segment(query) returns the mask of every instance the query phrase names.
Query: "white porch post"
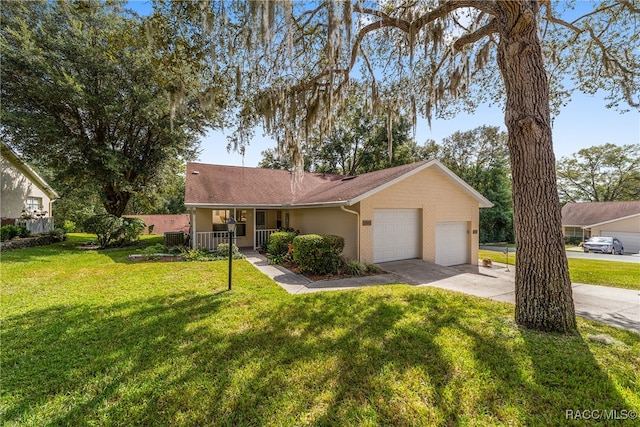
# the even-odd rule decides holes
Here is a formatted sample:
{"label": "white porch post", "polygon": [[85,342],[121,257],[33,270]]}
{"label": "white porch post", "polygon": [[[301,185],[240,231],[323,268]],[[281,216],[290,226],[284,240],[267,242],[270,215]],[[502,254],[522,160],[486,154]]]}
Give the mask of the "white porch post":
{"label": "white porch post", "polygon": [[257,211],[255,207],[253,210],[253,247],[255,251],[257,248],[256,244],[257,228]]}
{"label": "white porch post", "polygon": [[196,223],[196,219],[197,215],[196,214],[197,208],[193,208],[192,212],[192,216],[191,233],[192,248],[195,249],[197,248],[197,242]]}

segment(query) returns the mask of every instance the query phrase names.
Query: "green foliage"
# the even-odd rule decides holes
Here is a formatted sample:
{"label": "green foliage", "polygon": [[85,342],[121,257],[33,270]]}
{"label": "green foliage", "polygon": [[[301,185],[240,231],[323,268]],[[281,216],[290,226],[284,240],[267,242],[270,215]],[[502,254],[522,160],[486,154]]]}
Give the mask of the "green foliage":
{"label": "green foliage", "polygon": [[[200,248],[195,249],[191,248],[181,248],[181,254],[184,260],[189,261],[215,261],[227,259],[228,261],[228,251],[229,249],[228,244],[219,244],[216,251],[209,251],[208,249]],[[240,253],[238,249],[234,244],[232,259],[243,259],[246,257],[241,253]]]}
{"label": "green foliage", "polygon": [[145,222],[138,218],[122,218],[109,214],[101,214],[90,217],[84,222],[84,229],[88,232],[96,234],[100,245],[102,248],[113,245],[129,244],[138,239],[146,227]]}
{"label": "green foliage", "polygon": [[620,146],[609,143],[582,149],[570,156],[561,158],[557,163],[558,189],[562,202],[595,202],[636,200],[640,199],[640,144],[632,144]]}
{"label": "green foliage", "polygon": [[341,236],[312,234],[296,236],[293,241],[293,261],[297,263],[301,272],[313,274],[335,274],[342,263],[341,252],[344,245],[344,240]]}
{"label": "green foliage", "polygon": [[31,234],[31,233],[27,228],[25,225],[20,224],[19,226],[18,224],[18,237],[23,238],[29,237]]}
{"label": "green foliage", "polygon": [[69,220],[65,220],[64,223],[63,227],[65,232],[70,233],[72,233],[76,231],[77,227],[76,222]]}
{"label": "green foliage", "polygon": [[[215,252],[217,256],[223,259],[228,259],[229,255],[229,243],[220,243],[217,247]],[[244,258],[240,252],[237,245],[233,244],[231,249],[232,251],[232,255],[233,259],[239,259]]]}
{"label": "green foliage", "polygon": [[10,240],[17,237],[24,238],[28,237],[32,234],[26,227],[25,225],[7,225],[0,227],[0,241]]}
{"label": "green foliage", "polygon": [[513,225],[513,214],[508,151],[507,146],[507,135],[495,126],[481,126],[468,131],[459,131],[442,140],[441,144],[437,144],[432,140],[427,146],[427,150],[467,183],[482,194],[495,205],[491,208],[480,209],[480,222],[479,239],[481,243],[490,242],[514,242]]}
{"label": "green foliage", "polygon": [[90,217],[86,220],[83,227],[86,231],[97,235],[98,243],[103,248],[118,240],[122,234],[122,231],[124,223],[122,218],[109,214],[101,214]]}
{"label": "green foliage", "polygon": [[566,246],[567,245],[571,245],[576,246],[580,244],[583,240],[582,237],[576,236],[565,236],[564,238]]}
{"label": "green foliage", "polygon": [[366,265],[359,262],[360,261],[352,260],[346,263],[344,267],[344,273],[353,276],[361,276],[367,273],[368,270]]}
{"label": "green foliage", "polygon": [[160,243],[155,243],[157,244],[151,245],[146,247],[139,252],[144,255],[164,254],[169,252],[168,247]]}
{"label": "green foliage", "polygon": [[125,244],[129,244],[139,239],[140,236],[143,232],[146,227],[146,223],[140,218],[135,218],[123,217],[122,232],[122,240]]}
{"label": "green foliage", "polygon": [[[357,175],[426,159],[429,153],[410,137],[411,125],[405,117],[395,120],[392,126],[392,146],[389,152],[388,130],[385,115],[372,115],[365,111],[361,98],[354,98],[348,113],[337,117],[336,123],[330,134],[323,139],[318,138],[301,146],[304,159],[304,171],[348,175]],[[294,166],[290,154],[280,153],[274,148],[262,152],[263,158],[259,165],[266,168],[292,170]]]}
{"label": "green foliage", "polygon": [[[65,196],[87,192],[97,197],[108,213],[121,216],[132,199],[145,206],[156,206],[165,202],[149,201],[161,189],[169,171],[194,156],[200,133],[215,124],[217,113],[226,101],[221,87],[225,84],[201,62],[188,55],[176,43],[158,50],[150,48],[150,35],[144,19],[125,10],[121,2],[6,2],[2,7],[2,132],[13,148],[17,148],[26,160],[49,169],[54,178],[50,184],[62,189]],[[80,222],[84,219],[67,216],[62,218]],[[167,27],[164,36],[170,37],[171,28]],[[172,195],[180,194],[179,183]],[[82,196],[75,207],[82,207]]]}
{"label": "green foliage", "polygon": [[7,225],[0,227],[0,241],[7,241],[12,239],[18,236],[19,232],[19,228],[17,226],[13,225]]}
{"label": "green foliage", "polygon": [[[2,422],[6,426],[97,425],[285,426],[302,424],[317,426],[417,426],[450,425],[503,426],[585,425],[584,421],[565,422],[566,408],[619,408],[640,411],[638,388],[640,334],[579,318],[579,334],[566,336],[524,330],[515,325],[511,305],[429,287],[373,286],[351,291],[289,295],[249,263],[235,260],[233,292],[227,292],[228,262],[125,263],[132,250],[78,251],[75,245],[91,236],[70,235],[68,241],[45,247],[22,249],[2,254]],[[634,420],[616,420],[592,425],[633,426]],[[613,345],[594,341],[595,336],[611,336]]]}
{"label": "green foliage", "polygon": [[275,257],[284,257],[289,251],[289,245],[293,243],[294,238],[296,237],[296,233],[291,231],[279,231],[271,234],[267,246],[267,252],[270,256]]}

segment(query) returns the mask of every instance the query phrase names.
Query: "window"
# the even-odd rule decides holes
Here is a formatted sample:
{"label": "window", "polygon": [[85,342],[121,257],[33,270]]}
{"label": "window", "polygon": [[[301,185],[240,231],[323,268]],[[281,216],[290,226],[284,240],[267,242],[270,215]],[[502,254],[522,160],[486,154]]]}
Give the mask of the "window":
{"label": "window", "polygon": [[26,209],[28,213],[32,213],[35,211],[39,211],[43,209],[42,202],[42,198],[40,197],[28,197],[26,201]]}
{"label": "window", "polygon": [[242,237],[246,236],[246,232],[247,210],[236,209],[234,210],[213,210],[212,215],[213,231],[227,231],[227,227],[226,223],[229,218],[233,217],[237,223],[235,236]]}

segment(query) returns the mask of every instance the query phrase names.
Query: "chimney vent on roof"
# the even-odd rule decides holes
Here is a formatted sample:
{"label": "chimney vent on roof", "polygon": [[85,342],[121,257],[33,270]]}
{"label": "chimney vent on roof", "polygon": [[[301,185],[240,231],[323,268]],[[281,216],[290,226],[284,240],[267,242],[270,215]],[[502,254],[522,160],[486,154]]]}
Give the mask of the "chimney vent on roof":
{"label": "chimney vent on roof", "polygon": [[193,173],[191,174],[195,175],[199,175],[199,171],[195,170],[191,172]]}

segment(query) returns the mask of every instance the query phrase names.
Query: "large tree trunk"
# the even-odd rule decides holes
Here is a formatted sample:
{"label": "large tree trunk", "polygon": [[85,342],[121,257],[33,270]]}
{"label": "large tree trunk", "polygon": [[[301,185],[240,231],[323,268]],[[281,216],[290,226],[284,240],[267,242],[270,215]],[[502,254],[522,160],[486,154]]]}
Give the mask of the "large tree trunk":
{"label": "large tree trunk", "polygon": [[576,324],[571,285],[561,229],[561,210],[557,188],[550,117],[549,91],[540,44],[537,34],[537,7],[534,1],[499,2],[504,11],[500,26],[500,40],[498,50],[498,62],[506,89],[506,105],[505,122],[509,133],[508,143],[512,172],[514,220],[514,227],[517,249],[517,259],[515,283],[516,311],[515,316],[518,324],[534,329],[567,333],[575,331]]}
{"label": "large tree trunk", "polygon": [[126,208],[132,196],[132,193],[125,191],[116,189],[114,185],[110,184],[103,185],[103,192],[102,199],[103,205],[107,213],[120,217],[124,214]]}

